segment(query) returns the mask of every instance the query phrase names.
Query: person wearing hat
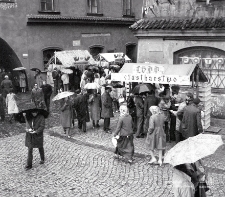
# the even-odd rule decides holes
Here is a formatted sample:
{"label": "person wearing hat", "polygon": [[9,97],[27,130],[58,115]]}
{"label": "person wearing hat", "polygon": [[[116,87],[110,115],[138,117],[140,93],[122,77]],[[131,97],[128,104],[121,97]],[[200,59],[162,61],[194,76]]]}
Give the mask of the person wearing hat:
{"label": "person wearing hat", "polygon": [[35,76],[34,76],[36,83],[38,86],[38,88],[40,88],[42,84],[43,78],[42,80],[41,73],[41,72],[38,68],[35,72]]}
{"label": "person wearing hat", "polygon": [[3,93],[3,97],[6,98],[6,95],[9,93],[10,89],[14,88],[13,87],[12,81],[9,79],[8,75],[5,75],[5,79],[1,82],[1,86]]}
{"label": "person wearing hat", "polygon": [[[45,126],[45,117],[42,113],[43,109],[42,111],[38,109],[29,109],[31,110],[26,110],[23,114],[26,124],[26,131],[25,146],[28,147],[28,153],[27,164],[25,168],[27,170],[31,169],[32,168],[33,154],[33,148],[37,148],[39,149],[40,157],[41,159],[40,164],[44,164],[45,160],[45,158],[43,144],[44,139],[43,134]],[[47,113],[45,110],[44,111]]]}
{"label": "person wearing hat", "polygon": [[187,94],[188,104],[183,110],[178,112],[177,115],[178,117],[181,121],[181,129],[182,137],[185,139],[195,136],[203,132],[203,129],[201,121],[201,112],[198,108],[198,104],[200,103],[200,99],[198,98],[196,98],[192,100],[189,99],[194,97],[192,97],[193,94],[189,93],[191,94]]}
{"label": "person wearing hat", "polygon": [[102,103],[102,107],[101,116],[104,120],[104,128],[103,128],[106,133],[111,133],[109,134],[113,133],[109,130],[112,130],[108,127],[110,127],[110,118],[115,116],[113,114],[112,103],[113,101],[110,95],[111,90],[112,92],[112,87],[110,86],[106,86],[105,88],[105,92],[103,93],[101,97]]}

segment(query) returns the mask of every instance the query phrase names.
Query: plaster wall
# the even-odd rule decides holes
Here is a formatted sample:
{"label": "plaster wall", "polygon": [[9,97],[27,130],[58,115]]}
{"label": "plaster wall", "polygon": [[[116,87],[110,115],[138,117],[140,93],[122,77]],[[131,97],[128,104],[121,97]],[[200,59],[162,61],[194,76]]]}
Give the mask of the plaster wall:
{"label": "plaster wall", "polygon": [[178,50],[190,47],[204,46],[217,48],[225,51],[225,42],[217,41],[195,41],[175,40],[167,40],[159,39],[139,38],[138,43],[138,47],[137,62],[142,62],[140,63],[147,62],[162,63],[173,64],[173,56],[174,52],[178,51]]}

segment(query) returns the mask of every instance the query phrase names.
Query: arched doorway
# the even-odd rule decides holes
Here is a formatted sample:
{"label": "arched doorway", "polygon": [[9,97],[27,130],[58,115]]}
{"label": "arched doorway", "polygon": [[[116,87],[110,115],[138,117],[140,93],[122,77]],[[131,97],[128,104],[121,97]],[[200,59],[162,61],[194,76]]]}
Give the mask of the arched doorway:
{"label": "arched doorway", "polygon": [[[193,47],[185,48],[175,52],[174,55],[174,64],[182,64],[182,59],[181,57],[197,57],[201,58],[200,64],[199,65],[209,80],[211,84],[212,90],[214,92],[219,92],[225,89],[225,61],[218,63],[219,62],[215,59],[221,58],[225,58],[225,51],[216,48],[210,47],[199,46],[197,47]],[[212,60],[210,64],[206,63],[204,58],[211,58]],[[192,63],[190,58],[189,63]]]}
{"label": "arched doorway", "polygon": [[[21,67],[23,66],[13,49],[12,49],[6,41],[1,38],[0,39],[0,71],[0,84],[6,75],[8,75],[10,80],[14,81],[13,82],[14,88],[16,91],[16,87],[18,83],[19,73],[18,71],[13,71],[14,68]],[[28,82],[26,73],[25,71],[26,79],[26,83],[28,84]],[[28,85],[27,86],[28,89]]]}

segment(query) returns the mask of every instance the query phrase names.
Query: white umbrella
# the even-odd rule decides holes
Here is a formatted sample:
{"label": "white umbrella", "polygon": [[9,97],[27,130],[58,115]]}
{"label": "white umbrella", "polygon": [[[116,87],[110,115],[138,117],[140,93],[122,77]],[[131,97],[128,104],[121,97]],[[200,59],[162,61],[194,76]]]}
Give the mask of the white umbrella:
{"label": "white umbrella", "polygon": [[193,137],[189,137],[189,138],[176,144],[173,148],[171,148],[165,156],[164,163],[168,163],[174,166],[186,163],[193,163],[203,158],[212,154],[216,151],[219,146],[223,145],[223,143],[222,139],[220,135],[204,134],[200,134],[198,135]]}
{"label": "white umbrella", "polygon": [[73,70],[69,69],[62,68],[61,71],[62,73],[71,74],[73,73]]}
{"label": "white umbrella", "polygon": [[14,68],[13,71],[17,71],[26,70],[26,68],[24,67],[16,67],[18,68]]}
{"label": "white umbrella", "polygon": [[100,85],[96,83],[87,83],[84,87],[84,89],[99,89],[100,87]]}
{"label": "white umbrella", "polygon": [[66,91],[64,92],[59,93],[51,100],[54,101],[59,100],[65,98],[69,96],[71,96],[75,93],[74,92],[70,92]]}

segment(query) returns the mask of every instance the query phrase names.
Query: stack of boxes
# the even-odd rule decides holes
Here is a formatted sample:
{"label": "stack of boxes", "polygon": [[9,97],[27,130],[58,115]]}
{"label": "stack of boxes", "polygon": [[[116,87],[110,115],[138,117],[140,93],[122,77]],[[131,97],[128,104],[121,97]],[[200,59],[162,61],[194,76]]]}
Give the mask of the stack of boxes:
{"label": "stack of boxes", "polygon": [[199,84],[199,98],[203,104],[204,107],[203,108],[204,113],[203,122],[203,127],[204,129],[208,129],[210,125],[210,121],[211,105],[211,85],[207,83],[201,83],[203,84]]}

